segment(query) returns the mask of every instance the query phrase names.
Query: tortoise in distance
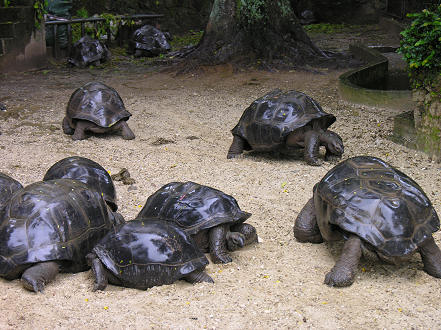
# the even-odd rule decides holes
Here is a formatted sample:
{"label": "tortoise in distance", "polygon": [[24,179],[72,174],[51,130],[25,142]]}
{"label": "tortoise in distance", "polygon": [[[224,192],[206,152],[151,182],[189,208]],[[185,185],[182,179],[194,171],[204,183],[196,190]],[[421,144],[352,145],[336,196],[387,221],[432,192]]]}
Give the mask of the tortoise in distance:
{"label": "tortoise in distance", "polygon": [[124,139],[129,140],[134,139],[135,135],[129,127],[127,121],[131,115],[126,109],[122,100],[116,90],[100,82],[89,82],[73,92],[68,103],[65,116],[62,123],[63,133],[71,135],[73,140],[82,140],[88,137],[87,132],[96,133],[100,134],[117,132],[121,134]]}
{"label": "tortoise in distance", "polygon": [[287,153],[300,148],[304,148],[304,159],[309,165],[318,166],[323,162],[319,159],[319,146],[324,146],[326,150],[325,159],[331,161],[340,159],[344,151],[342,139],[338,134],[327,129],[337,120],[335,116],[325,112],[317,102],[306,94],[293,90],[284,92],[278,88],[256,100],[244,111],[238,123],[232,130],[233,140],[227,155],[228,159],[237,157],[245,151],[252,150],[262,152],[277,151]]}
{"label": "tortoise in distance", "polygon": [[3,213],[3,219],[0,223],[0,276],[8,280],[20,278],[24,288],[36,292],[43,292],[46,284],[54,280],[58,272],[77,272],[84,271],[89,268],[86,257],[99,240],[117,225],[123,223],[124,219],[118,214],[112,212],[105,202],[100,193],[80,181],[69,179],[59,179],[33,183],[16,192],[5,206]]}
{"label": "tortoise in distance", "polygon": [[68,62],[74,66],[82,68],[91,65],[97,66],[106,61],[112,56],[106,45],[99,40],[93,39],[89,36],[85,35],[76,42],[72,47],[71,53]]}
{"label": "tortoise in distance", "polygon": [[234,251],[247,245],[257,242],[258,238],[255,227],[250,224],[244,223],[252,214],[241,210],[237,202],[233,197],[213,188],[189,181],[187,182],[173,182],[166,184],[149,197],[136,218],[154,218],[172,222],[192,236],[196,243],[203,252],[209,252],[213,263],[228,263],[232,261],[229,251]]}
{"label": "tortoise in distance", "polygon": [[313,188],[313,196],[302,209],[295,221],[294,235],[299,242],[319,243],[323,241],[345,240],[341,255],[333,268],[325,277],[325,283],[330,286],[342,287],[351,285],[354,281],[362,252],[373,251],[381,260],[395,264],[407,260],[414,252],[419,252],[426,272],[433,277],[441,278],[441,252],[432,235],[441,228],[439,218],[429,199],[419,185],[405,174],[377,157],[360,156],[347,159],[330,170]]}
{"label": "tortoise in distance", "polygon": [[145,290],[154,286],[170,284],[182,279],[191,283],[197,283],[206,282],[213,283],[212,279],[204,270],[208,262],[206,256],[200,251],[190,235],[171,222],[154,219],[140,219],[129,221],[119,227],[114,231],[108,233],[93,249],[87,257],[95,279],[94,291],[99,290],[104,290],[109,283],[120,286]]}

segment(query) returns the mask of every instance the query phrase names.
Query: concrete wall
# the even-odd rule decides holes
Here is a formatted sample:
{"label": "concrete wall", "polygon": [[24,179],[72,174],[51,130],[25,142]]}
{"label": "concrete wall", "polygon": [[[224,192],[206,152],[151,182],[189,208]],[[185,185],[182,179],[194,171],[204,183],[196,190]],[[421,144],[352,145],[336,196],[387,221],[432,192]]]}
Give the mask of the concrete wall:
{"label": "concrete wall", "polygon": [[46,49],[44,32],[43,28],[36,30],[34,24],[34,19],[33,0],[14,0],[6,8],[3,1],[0,2],[0,73],[15,71],[21,71],[43,67],[46,63]]}

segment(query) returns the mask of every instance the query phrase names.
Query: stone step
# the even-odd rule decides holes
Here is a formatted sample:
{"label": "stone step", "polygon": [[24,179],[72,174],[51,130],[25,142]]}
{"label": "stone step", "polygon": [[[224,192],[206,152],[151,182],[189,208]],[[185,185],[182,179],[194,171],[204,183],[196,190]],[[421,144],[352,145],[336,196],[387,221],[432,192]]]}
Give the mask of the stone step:
{"label": "stone step", "polygon": [[20,36],[25,35],[27,29],[29,24],[23,23],[19,23],[7,22],[5,23],[0,23],[0,38],[13,38],[17,36]]}
{"label": "stone step", "polygon": [[6,7],[0,8],[0,22],[20,22],[29,21],[33,19],[34,15],[34,11],[32,7],[26,6],[22,6],[20,7]]}

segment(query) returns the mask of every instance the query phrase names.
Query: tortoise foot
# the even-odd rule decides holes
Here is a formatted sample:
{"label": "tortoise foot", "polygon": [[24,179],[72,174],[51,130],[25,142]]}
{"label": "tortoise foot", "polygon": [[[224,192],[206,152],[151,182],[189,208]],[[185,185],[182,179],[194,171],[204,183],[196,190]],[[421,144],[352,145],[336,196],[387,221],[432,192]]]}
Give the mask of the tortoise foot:
{"label": "tortoise foot", "polygon": [[343,287],[349,286],[354,283],[355,275],[350,269],[346,268],[342,268],[338,269],[333,268],[325,277],[324,283],[328,285],[328,286]]}
{"label": "tortoise foot", "polygon": [[321,160],[313,158],[309,158],[311,159],[306,159],[307,164],[313,166],[320,166],[324,163]]}
{"label": "tortoise foot", "polygon": [[218,254],[216,255],[211,255],[211,260],[212,258],[213,263],[220,264],[220,263],[224,264],[232,262],[232,258],[227,254]]}

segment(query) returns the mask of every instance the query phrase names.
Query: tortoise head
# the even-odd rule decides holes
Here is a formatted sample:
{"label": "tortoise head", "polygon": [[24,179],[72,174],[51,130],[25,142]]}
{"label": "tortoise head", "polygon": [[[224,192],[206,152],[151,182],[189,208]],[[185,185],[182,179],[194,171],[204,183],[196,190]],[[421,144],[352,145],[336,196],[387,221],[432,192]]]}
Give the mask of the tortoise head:
{"label": "tortoise head", "polygon": [[328,130],[326,133],[329,137],[328,142],[329,140],[328,147],[329,149],[332,154],[338,155],[342,155],[344,152],[344,147],[343,142],[341,138],[338,134]]}
{"label": "tortoise head", "polygon": [[228,232],[226,236],[227,249],[230,251],[234,251],[237,250],[245,245],[245,239],[244,235],[238,232]]}

